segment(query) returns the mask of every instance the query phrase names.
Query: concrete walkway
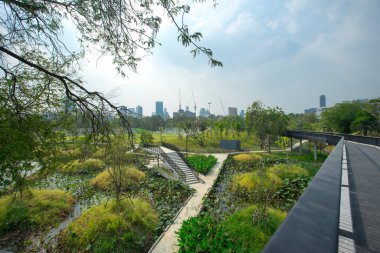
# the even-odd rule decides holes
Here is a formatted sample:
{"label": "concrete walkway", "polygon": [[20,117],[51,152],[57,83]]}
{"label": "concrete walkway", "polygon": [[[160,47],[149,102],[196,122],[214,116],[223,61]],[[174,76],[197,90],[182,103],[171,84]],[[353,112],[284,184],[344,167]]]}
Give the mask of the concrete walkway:
{"label": "concrete walkway", "polygon": [[191,217],[197,216],[202,206],[202,202],[203,198],[208,192],[211,188],[219,173],[222,165],[228,154],[211,154],[218,159],[218,161],[211,170],[207,176],[200,175],[201,179],[205,182],[204,184],[200,183],[188,185],[195,190],[195,192],[187,203],[183,208],[173,223],[163,235],[158,243],[152,248],[150,252],[155,253],[171,253],[178,252],[177,240],[177,236],[174,232],[178,231],[181,226],[183,221]]}

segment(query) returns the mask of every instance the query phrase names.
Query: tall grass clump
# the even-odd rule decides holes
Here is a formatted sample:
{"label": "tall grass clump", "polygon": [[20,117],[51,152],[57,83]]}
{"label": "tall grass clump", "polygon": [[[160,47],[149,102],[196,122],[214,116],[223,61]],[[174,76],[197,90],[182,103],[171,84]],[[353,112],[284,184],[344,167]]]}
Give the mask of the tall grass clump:
{"label": "tall grass clump", "polygon": [[44,229],[52,225],[55,225],[62,221],[70,212],[75,200],[69,193],[59,190],[49,190],[46,189],[42,190],[32,190],[24,195],[22,198],[14,195],[7,195],[0,198],[0,236],[14,231],[23,230]]}
{"label": "tall grass clump", "polygon": [[267,172],[272,173],[276,175],[280,178],[282,179],[290,177],[298,176],[302,175],[305,176],[309,175],[308,171],[305,169],[299,166],[290,164],[278,164],[269,168]]}
{"label": "tall grass clump", "polygon": [[158,223],[158,216],[150,204],[144,200],[138,199],[125,199],[120,202],[120,208],[115,209],[115,201],[109,201],[108,204],[104,203],[98,206],[94,206],[87,210],[78,218],[71,223],[68,227],[60,236],[60,247],[63,252],[129,252],[134,253],[143,252],[147,252],[153,241],[153,237],[155,229]]}
{"label": "tall grass clump", "polygon": [[[119,171],[121,172],[120,177],[121,188],[126,189],[130,187],[132,187],[145,180],[146,177],[144,172],[143,172],[139,170],[133,166],[129,166],[121,169],[123,170]],[[111,190],[114,186],[114,183],[112,179],[112,175],[115,175],[114,170],[113,168],[107,168],[93,179],[91,180],[91,184],[97,189],[105,191]],[[109,169],[110,171],[111,169],[111,175],[110,173]]]}
{"label": "tall grass clump", "polygon": [[96,171],[105,168],[105,164],[102,160],[98,159],[90,158],[83,161],[79,160],[75,160],[67,163],[61,167],[59,171],[62,173],[73,174],[84,174]]}

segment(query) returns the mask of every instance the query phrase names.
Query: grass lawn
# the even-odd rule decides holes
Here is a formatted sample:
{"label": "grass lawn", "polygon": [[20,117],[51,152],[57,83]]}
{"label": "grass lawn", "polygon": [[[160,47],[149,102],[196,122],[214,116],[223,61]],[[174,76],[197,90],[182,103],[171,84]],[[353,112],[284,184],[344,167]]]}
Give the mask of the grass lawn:
{"label": "grass lawn", "polygon": [[[230,152],[220,148],[220,138],[213,136],[213,138],[208,137],[205,133],[204,146],[201,146],[195,142],[192,138],[189,138],[188,143],[188,152],[201,153],[215,153]],[[230,134],[226,138],[224,135],[223,139],[226,140],[240,139],[241,143],[241,148],[244,150],[261,150],[257,138],[253,135],[247,138],[246,134],[242,132],[240,138],[234,137]],[[181,140],[178,138],[178,134],[172,133],[162,133],[162,141],[170,143],[176,145],[181,148],[182,151],[185,151],[186,143],[186,139],[184,135]],[[153,133],[154,140],[154,144],[159,144],[161,140],[159,132]]]}

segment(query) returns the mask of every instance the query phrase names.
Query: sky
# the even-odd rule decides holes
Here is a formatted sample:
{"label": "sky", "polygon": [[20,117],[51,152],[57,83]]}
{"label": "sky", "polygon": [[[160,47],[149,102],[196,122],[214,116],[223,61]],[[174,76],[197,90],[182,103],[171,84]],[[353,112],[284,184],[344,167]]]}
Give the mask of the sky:
{"label": "sky", "polygon": [[325,93],[328,107],[342,101],[380,97],[380,7],[380,0],[289,0],[285,1],[271,0],[219,0],[217,7],[213,7],[212,1],[191,4],[191,10],[185,19],[191,30],[200,32],[204,35],[200,44],[213,50],[215,58],[223,62],[224,68],[211,68],[206,57],[202,56],[194,58],[190,53],[191,48],[184,48],[177,40],[177,31],[170,21],[164,20],[157,40],[163,44],[154,48],[153,54],[143,58],[138,67],[137,73],[127,71],[127,77],[123,78],[117,73],[109,58],[105,56],[96,62],[97,54],[88,54],[82,71],[87,88],[108,93],[119,94],[113,100],[116,104],[130,107],[143,106],[144,115],[150,115],[155,109],[155,101],[162,101],[170,114],[178,109],[180,88],[183,109],[187,104],[193,111],[194,104],[192,92],[199,112],[200,107],[208,108],[208,103],[211,102],[211,113],[224,114],[223,107],[226,113],[229,106],[245,110],[253,102],[257,100],[268,106],[278,106],[288,113],[302,113],[305,108],[318,107],[320,95]]}

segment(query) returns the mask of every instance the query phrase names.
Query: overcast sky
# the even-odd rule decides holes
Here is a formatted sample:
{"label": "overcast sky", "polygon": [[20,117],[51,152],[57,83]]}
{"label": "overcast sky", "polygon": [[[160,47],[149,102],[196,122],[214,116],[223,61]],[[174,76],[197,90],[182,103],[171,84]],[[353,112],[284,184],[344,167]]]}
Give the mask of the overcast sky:
{"label": "overcast sky", "polygon": [[83,75],[90,89],[99,90],[106,93],[117,88],[119,96],[113,99],[117,104],[132,107],[143,105],[145,115],[150,115],[155,109],[155,101],[162,100],[172,117],[172,112],[178,110],[178,92],[181,88],[182,107],[189,105],[192,110],[194,105],[191,93],[193,90],[198,110],[211,102],[211,113],[222,114],[221,100],[227,113],[227,106],[245,110],[254,100],[261,100],[265,105],[282,107],[285,112],[301,113],[306,108],[319,106],[319,95],[326,94],[327,107],[344,100],[380,97],[380,0],[291,0],[287,1],[269,0],[218,0],[219,4],[215,9],[211,2],[193,5],[186,21],[194,31],[199,31],[204,35],[201,44],[212,49],[216,58],[224,63],[224,68],[210,68],[205,57],[192,58],[189,48],[185,48],[177,42],[177,32],[173,25],[166,20],[163,24],[157,39],[163,44],[154,49],[154,54],[143,59],[138,68],[138,73],[127,72],[128,78],[119,77],[109,59],[104,57],[96,63],[96,54],[87,56],[88,63],[83,67]]}

